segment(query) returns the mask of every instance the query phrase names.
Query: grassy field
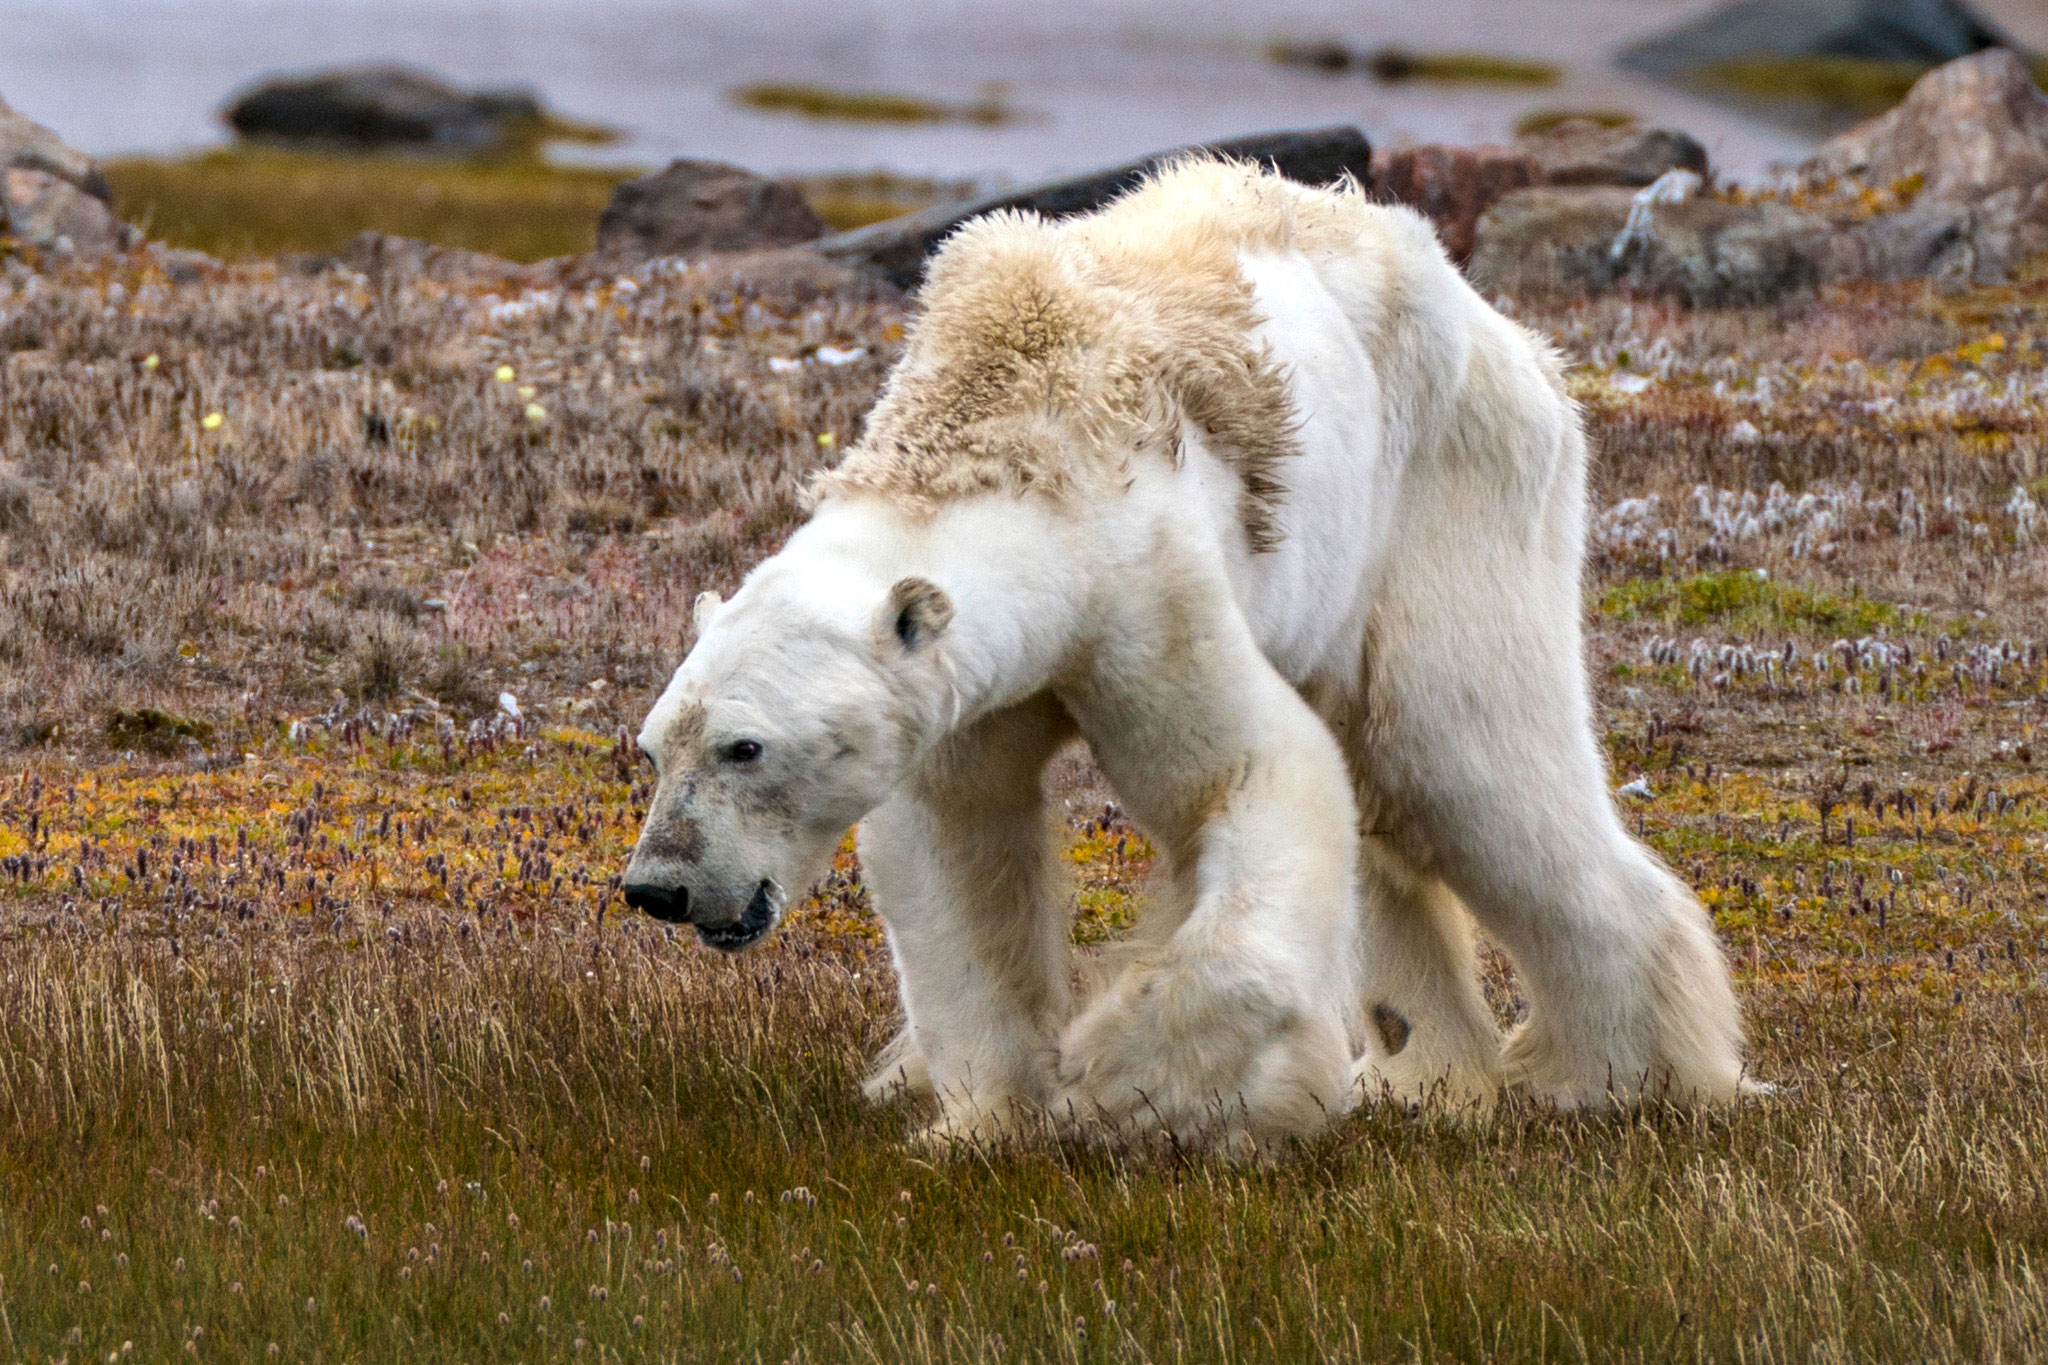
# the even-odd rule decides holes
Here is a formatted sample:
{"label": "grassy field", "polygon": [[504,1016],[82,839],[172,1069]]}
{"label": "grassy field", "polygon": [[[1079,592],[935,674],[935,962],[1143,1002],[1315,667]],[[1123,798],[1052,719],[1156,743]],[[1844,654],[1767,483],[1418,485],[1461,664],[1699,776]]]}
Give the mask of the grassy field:
{"label": "grassy field", "polygon": [[[2042,1104],[2048,793],[2035,761],[2048,723],[2040,354],[2048,292],[1868,290],[1768,312],[1698,313],[1616,301],[1524,317],[1559,340],[1600,448],[1586,605],[1608,749],[1634,825],[1703,894],[1735,962],[1758,1070],[1781,1094],[1722,1113],[1565,1118],[1512,1102],[1484,1123],[1374,1108],[1263,1166],[1124,1157],[1063,1147],[945,1155],[903,1144],[919,1114],[860,1102],[855,1077],[893,1027],[894,983],[851,856],[770,945],[732,961],[621,910],[612,891],[647,791],[624,740],[683,647],[692,595],[729,586],[799,522],[801,481],[852,435],[903,335],[894,304],[731,298],[690,275],[513,298],[249,265],[182,287],[141,266],[56,277],[0,267],[0,1335],[10,1359],[1074,1361],[2032,1359],[2048,1353],[2048,1108]],[[1084,943],[1126,923],[1150,854],[1076,756],[1060,772]],[[1490,956],[1488,983],[1504,1019],[1521,1008],[1510,969]]]}

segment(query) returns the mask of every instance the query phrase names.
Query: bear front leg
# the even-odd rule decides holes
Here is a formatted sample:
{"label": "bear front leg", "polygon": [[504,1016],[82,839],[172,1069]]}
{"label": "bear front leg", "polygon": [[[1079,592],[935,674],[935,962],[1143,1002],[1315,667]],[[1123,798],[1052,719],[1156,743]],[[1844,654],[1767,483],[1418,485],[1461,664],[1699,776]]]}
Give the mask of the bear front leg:
{"label": "bear front leg", "polygon": [[1169,689],[1135,704],[1105,688],[1067,698],[1124,804],[1160,842],[1169,870],[1166,901],[1140,930],[1127,965],[1069,1026],[1061,1040],[1057,1115],[1098,1133],[1159,1135],[1179,1144],[1232,1150],[1320,1128],[1358,1100],[1349,1039],[1357,1028],[1356,897],[1357,830],[1350,784],[1340,752],[1327,729],[1241,632],[1224,628]]}
{"label": "bear front leg", "polygon": [[1049,1097],[1057,1036],[1071,1009],[1065,901],[1040,783],[1044,762],[1072,732],[1072,723],[1051,699],[1038,699],[990,716],[949,739],[908,785],[863,822],[859,834],[863,871],[892,949],[906,1021],[902,1035],[884,1054],[867,1087],[870,1096],[929,1087],[941,1110],[928,1138],[986,1140],[1001,1137],[1042,1109]]}

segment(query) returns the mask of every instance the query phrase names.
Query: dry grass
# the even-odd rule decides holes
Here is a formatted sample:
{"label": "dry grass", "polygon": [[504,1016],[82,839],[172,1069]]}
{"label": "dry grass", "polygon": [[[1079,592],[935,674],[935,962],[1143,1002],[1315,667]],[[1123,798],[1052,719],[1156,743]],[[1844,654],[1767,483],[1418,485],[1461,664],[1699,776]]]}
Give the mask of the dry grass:
{"label": "dry grass", "polygon": [[[2033,1265],[2048,1227],[2048,1115],[2040,1101],[2048,787],[2034,772],[2044,705],[2041,299],[2027,288],[1941,300],[1894,288],[1773,312],[1692,313],[1615,301],[1526,317],[1566,348],[1600,445],[1589,632],[1616,781],[1645,778],[1631,818],[1708,900],[1737,967],[1760,1072],[1785,1093],[1723,1114],[1567,1119],[1514,1105],[1482,1125],[1373,1109],[1269,1168],[1117,1159],[1061,1148],[940,1159],[899,1145],[916,1116],[858,1103],[853,1078],[889,1029],[894,989],[851,858],[768,948],[733,962],[616,911],[611,891],[645,793],[621,740],[680,649],[690,596],[732,582],[797,523],[799,481],[853,431],[901,334],[889,307],[731,298],[685,276],[515,299],[250,267],[186,288],[144,275],[4,276],[0,319],[0,713],[9,723],[0,817],[0,1333],[21,1360],[196,1357],[800,1360],[2035,1359],[2048,1351],[2048,1297]],[[1150,852],[1072,763],[1064,776],[1084,942],[1125,924]],[[852,365],[788,364],[827,344],[870,348]],[[1504,1016],[1520,1005],[1498,961],[1492,979]]]}

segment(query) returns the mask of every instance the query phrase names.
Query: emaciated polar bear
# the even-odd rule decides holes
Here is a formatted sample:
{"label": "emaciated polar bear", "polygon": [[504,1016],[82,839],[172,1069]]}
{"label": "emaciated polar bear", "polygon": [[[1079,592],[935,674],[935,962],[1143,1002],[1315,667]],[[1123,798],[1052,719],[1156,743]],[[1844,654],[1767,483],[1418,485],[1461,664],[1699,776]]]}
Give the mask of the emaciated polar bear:
{"label": "emaciated polar bear", "polygon": [[[894,955],[907,1023],[876,1081],[930,1085],[941,1107],[937,1135],[991,1136],[1033,1110],[1232,1144],[1314,1129],[1368,1095],[1485,1103],[1505,1084],[1570,1107],[1643,1097],[1725,1100],[1741,1087],[1739,1018],[1717,939],[1695,898],[1617,822],[1592,729],[1579,630],[1585,443],[1553,355],[1469,289],[1420,217],[1349,190],[1309,190],[1242,164],[1182,162],[1102,212],[1058,223],[1004,213],[968,224],[933,259],[914,331],[860,442],[818,483],[815,515],[725,603],[700,598],[696,644],[647,719],[639,742],[659,767],[653,806],[625,878],[627,901],[732,950],[754,943],[823,872],[845,828],[859,820],[862,861]],[[1161,855],[1156,902],[1107,984],[1077,1004],[1070,981],[1067,904],[1040,784],[1047,758],[1077,731]],[[1513,958],[1532,1010],[1503,1044],[1478,984],[1468,909]]]}

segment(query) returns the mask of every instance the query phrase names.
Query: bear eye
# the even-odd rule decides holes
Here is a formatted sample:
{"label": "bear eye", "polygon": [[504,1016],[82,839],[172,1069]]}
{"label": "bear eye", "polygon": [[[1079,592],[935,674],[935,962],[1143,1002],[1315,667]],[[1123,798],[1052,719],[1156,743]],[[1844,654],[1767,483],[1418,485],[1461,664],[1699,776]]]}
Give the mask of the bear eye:
{"label": "bear eye", "polygon": [[752,763],[760,757],[764,749],[760,742],[749,739],[734,741],[727,747],[723,756],[727,762],[738,764]]}

